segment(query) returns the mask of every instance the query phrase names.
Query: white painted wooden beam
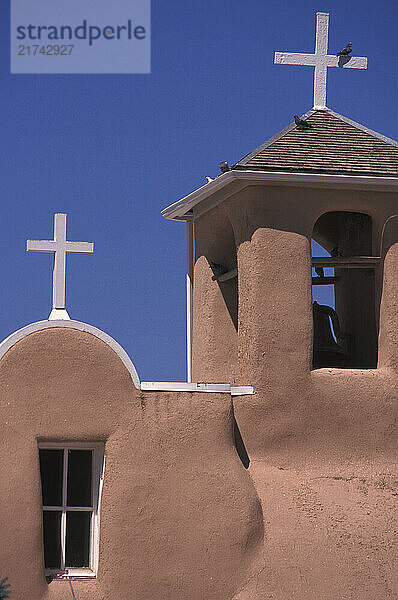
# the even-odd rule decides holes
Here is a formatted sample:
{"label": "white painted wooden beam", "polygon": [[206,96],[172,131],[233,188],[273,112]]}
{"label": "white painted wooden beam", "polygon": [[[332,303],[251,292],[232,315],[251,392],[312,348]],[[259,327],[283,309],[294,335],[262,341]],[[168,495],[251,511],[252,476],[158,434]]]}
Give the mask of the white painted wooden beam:
{"label": "white painted wooden beam", "polygon": [[[191,212],[195,209],[195,217],[199,214],[204,214],[225,200],[236,192],[234,184],[238,182],[242,187],[261,184],[270,185],[296,186],[296,185],[319,188],[369,190],[398,193],[398,177],[385,177],[381,176],[330,174],[320,173],[313,174],[299,172],[231,170],[218,177],[212,182],[196,190],[163,210],[162,214],[166,219],[177,220],[191,219]],[[209,200],[213,195],[214,203]]]}
{"label": "white painted wooden beam", "polygon": [[218,276],[216,279],[219,282],[225,282],[229,280],[237,277],[238,273],[237,268],[236,268],[229,271]]}
{"label": "white painted wooden beam", "polygon": [[366,256],[359,256],[357,257],[313,257],[311,263],[312,261],[312,267],[349,268],[368,268],[366,269],[373,268],[381,262],[381,258],[377,256],[364,257]]}
{"label": "white painted wooden beam", "polygon": [[164,382],[141,382],[141,391],[156,391],[179,392],[195,392],[218,393],[228,393],[232,395],[250,395],[254,394],[254,388],[251,386],[230,386],[229,384],[213,383]]}
{"label": "white painted wooden beam", "polygon": [[193,332],[193,279],[194,275],[193,262],[193,221],[186,221],[187,262],[186,285],[186,316],[187,320],[186,327],[186,338],[187,346],[186,350],[187,356],[187,379],[188,383],[192,382],[192,354]]}

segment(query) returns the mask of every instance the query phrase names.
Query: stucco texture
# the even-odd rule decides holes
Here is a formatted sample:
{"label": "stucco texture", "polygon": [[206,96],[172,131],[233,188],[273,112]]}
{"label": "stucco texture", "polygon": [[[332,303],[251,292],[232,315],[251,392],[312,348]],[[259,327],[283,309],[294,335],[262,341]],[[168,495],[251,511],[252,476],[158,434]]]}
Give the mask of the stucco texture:
{"label": "stucco texture", "polygon": [[[398,240],[396,225],[397,202],[394,194],[336,189],[259,185],[246,188],[205,213],[196,215],[194,377],[198,380],[226,380],[241,385],[254,385],[255,395],[234,398],[234,412],[251,462],[248,470],[262,503],[264,522],[264,567],[234,599],[241,600],[382,600],[398,598],[397,506],[398,490],[397,457],[398,341]],[[312,369],[311,253],[310,240],[316,220],[326,212],[347,210],[368,213],[373,220],[373,254],[383,256],[375,274],[377,318],[380,314],[378,365],[376,369]],[[237,314],[231,315],[231,308],[224,299],[224,284],[213,280],[209,260],[223,263],[228,269],[235,263],[239,274],[235,282],[238,299]],[[218,241],[227,227],[234,231],[230,249],[236,255],[225,258],[224,243]],[[229,349],[237,349],[226,353],[224,347],[224,327]]]}
{"label": "stucco texture", "polygon": [[238,458],[233,442],[231,397],[227,394],[141,392],[135,388],[127,371],[113,350],[91,334],[70,329],[56,328],[32,333],[12,347],[0,361],[0,521],[1,541],[0,556],[1,576],[8,576],[12,589],[11,597],[20,600],[59,600],[72,597],[66,580],[46,583],[43,563],[41,497],[38,451],[38,441],[104,441],[106,461],[101,513],[99,570],[97,579],[74,581],[77,600],[174,599],[227,599],[239,592],[263,565],[263,521],[260,502],[251,479]]}

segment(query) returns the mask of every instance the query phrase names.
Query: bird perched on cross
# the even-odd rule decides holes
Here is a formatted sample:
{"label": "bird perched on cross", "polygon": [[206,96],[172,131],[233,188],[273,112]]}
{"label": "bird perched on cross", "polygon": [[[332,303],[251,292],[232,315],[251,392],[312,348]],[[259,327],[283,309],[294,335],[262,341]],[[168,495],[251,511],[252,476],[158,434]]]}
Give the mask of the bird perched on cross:
{"label": "bird perched on cross", "polygon": [[336,56],[345,56],[349,55],[352,51],[352,44],[353,43],[349,42],[344,49],[337,53]]}

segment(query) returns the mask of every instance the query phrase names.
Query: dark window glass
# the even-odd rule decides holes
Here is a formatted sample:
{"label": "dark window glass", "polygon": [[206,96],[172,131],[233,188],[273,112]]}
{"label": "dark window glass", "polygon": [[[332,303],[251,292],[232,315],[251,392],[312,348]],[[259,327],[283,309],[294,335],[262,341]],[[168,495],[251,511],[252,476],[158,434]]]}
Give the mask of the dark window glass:
{"label": "dark window glass", "polygon": [[43,504],[45,506],[62,506],[62,492],[63,470],[63,449],[40,449],[39,452],[42,490]]}
{"label": "dark window glass", "polygon": [[43,516],[43,527],[44,549],[45,568],[61,569],[61,511],[44,511]]}
{"label": "dark window glass", "polygon": [[68,472],[67,495],[67,506],[92,506],[92,450],[68,450]]}
{"label": "dark window glass", "polygon": [[66,567],[89,567],[90,561],[89,551],[90,543],[91,521],[91,511],[85,512],[67,512],[66,519]]}

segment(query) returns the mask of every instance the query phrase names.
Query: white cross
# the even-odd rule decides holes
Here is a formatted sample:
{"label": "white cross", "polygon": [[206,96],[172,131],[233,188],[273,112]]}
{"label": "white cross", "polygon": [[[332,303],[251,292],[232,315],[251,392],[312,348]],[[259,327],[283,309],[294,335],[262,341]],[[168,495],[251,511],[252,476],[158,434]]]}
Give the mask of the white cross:
{"label": "white cross", "polygon": [[67,214],[54,214],[54,240],[27,240],[27,251],[44,252],[54,252],[53,286],[53,306],[49,319],[70,319],[65,307],[65,289],[66,267],[66,253],[91,254],[94,252],[94,244],[89,242],[75,242],[67,241],[66,236],[66,228]]}
{"label": "white cross", "polygon": [[275,52],[275,63],[280,64],[297,65],[314,66],[314,108],[326,108],[327,67],[353,68],[362,69],[367,69],[367,57],[359,57],[328,55],[328,39],[329,17],[329,13],[317,13],[315,52],[314,54]]}

